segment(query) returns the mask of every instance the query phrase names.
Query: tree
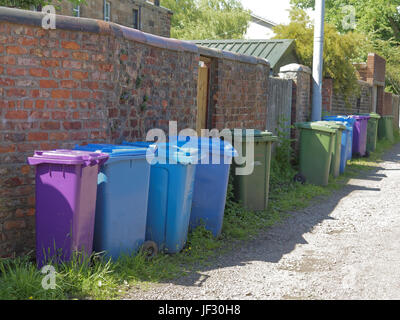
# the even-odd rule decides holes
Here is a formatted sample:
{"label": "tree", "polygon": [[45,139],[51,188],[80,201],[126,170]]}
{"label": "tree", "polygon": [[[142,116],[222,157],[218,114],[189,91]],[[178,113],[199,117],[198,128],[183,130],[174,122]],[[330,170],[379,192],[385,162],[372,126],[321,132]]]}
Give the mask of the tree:
{"label": "tree", "polygon": [[[343,22],[347,20],[351,11],[346,6],[353,6],[355,17],[355,30],[365,35],[364,41],[359,44],[365,51],[360,50],[360,58],[366,58],[367,52],[375,52],[385,58],[387,62],[386,83],[386,90],[400,95],[400,0],[326,0],[326,21],[335,25],[341,33],[345,33],[350,31]],[[300,8],[313,8],[315,4],[315,0],[291,0],[291,3]]]}
{"label": "tree", "polygon": [[162,0],[161,4],[174,12],[171,23],[171,37],[181,39],[191,40],[195,39],[199,40],[206,39],[239,39],[243,37],[247,30],[250,19],[250,12],[244,9],[239,0]]}
{"label": "tree", "polygon": [[360,42],[360,50],[363,58],[360,60],[366,61],[368,52],[374,52],[380,55],[386,59],[386,91],[391,92],[395,94],[400,95],[400,48],[397,41],[391,40],[369,39],[371,38],[366,37],[366,41]]}
{"label": "tree", "polygon": [[[340,34],[334,25],[325,22],[325,32],[323,60],[323,76],[328,77],[333,79],[334,89],[338,92],[342,92],[346,100],[359,92],[359,87],[357,84],[357,79],[356,70],[352,62],[356,61],[360,55],[358,47],[359,41],[362,36],[354,33]],[[275,38],[280,39],[295,39],[296,45],[296,51],[301,63],[311,67],[313,60],[313,47],[314,27],[310,19],[304,10],[297,8],[292,8],[290,15],[291,22],[287,25],[279,25],[274,28]]]}
{"label": "tree", "polygon": [[[347,6],[352,6],[354,10],[356,25],[356,29],[367,34],[374,34],[378,39],[385,40],[395,39],[400,42],[400,0],[326,0],[326,12],[325,10],[326,21],[335,25],[342,32],[350,30],[346,26],[346,21],[352,12]],[[303,9],[310,8],[314,8],[315,4],[315,0],[291,0],[291,3],[298,7]]]}

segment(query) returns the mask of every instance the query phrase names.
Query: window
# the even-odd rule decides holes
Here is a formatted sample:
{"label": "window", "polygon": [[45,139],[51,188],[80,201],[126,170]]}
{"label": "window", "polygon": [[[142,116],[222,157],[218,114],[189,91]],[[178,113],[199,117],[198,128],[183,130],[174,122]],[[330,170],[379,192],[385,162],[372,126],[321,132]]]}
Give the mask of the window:
{"label": "window", "polygon": [[78,5],[74,7],[73,10],[73,16],[76,17],[80,17],[80,5]]}
{"label": "window", "polygon": [[138,29],[139,29],[139,10],[137,9],[133,9],[133,28]]}
{"label": "window", "polygon": [[110,21],[111,4],[110,2],[106,1],[104,3],[104,20],[106,21]]}

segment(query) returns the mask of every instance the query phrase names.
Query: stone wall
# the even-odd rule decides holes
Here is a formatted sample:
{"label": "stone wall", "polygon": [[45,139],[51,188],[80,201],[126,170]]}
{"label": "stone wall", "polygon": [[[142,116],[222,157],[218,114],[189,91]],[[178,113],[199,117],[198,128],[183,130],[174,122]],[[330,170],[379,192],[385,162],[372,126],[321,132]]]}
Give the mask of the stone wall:
{"label": "stone wall", "polygon": [[[279,76],[284,79],[293,80],[292,91],[291,122],[293,124],[300,122],[306,122],[311,120],[311,69],[305,66],[296,64],[291,64],[280,68]],[[299,130],[293,129],[291,131],[291,138],[296,140],[294,147],[297,152],[299,145],[298,141],[299,135]]]}

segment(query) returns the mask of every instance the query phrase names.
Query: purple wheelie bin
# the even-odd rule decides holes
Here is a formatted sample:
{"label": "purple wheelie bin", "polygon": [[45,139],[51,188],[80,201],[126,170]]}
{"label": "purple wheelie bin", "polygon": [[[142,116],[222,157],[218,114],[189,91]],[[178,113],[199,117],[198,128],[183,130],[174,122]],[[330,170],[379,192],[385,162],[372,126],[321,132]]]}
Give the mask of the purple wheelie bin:
{"label": "purple wheelie bin", "polygon": [[71,258],[72,252],[79,252],[82,256],[91,254],[92,250],[98,175],[99,168],[108,158],[108,154],[71,150],[54,150],[52,151],[35,151],[33,157],[28,157],[28,164],[36,166],[36,259],[38,268],[50,262],[58,263],[62,261],[67,261]]}
{"label": "purple wheelie bin", "polygon": [[353,115],[349,117],[351,117],[356,120],[354,124],[353,131],[353,154],[357,156],[362,156],[360,157],[366,156],[367,135],[367,131],[368,121],[370,118],[370,116],[364,115]]}

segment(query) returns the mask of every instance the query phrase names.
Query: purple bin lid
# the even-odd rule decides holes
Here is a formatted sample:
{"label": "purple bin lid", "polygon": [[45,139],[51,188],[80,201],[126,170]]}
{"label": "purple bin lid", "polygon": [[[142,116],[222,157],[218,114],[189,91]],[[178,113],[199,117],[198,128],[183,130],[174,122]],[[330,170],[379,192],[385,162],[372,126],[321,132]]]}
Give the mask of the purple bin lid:
{"label": "purple bin lid", "polygon": [[368,115],[352,115],[351,117],[355,118],[353,119],[362,120],[366,120],[372,118]]}
{"label": "purple bin lid", "polygon": [[108,160],[109,156],[105,153],[82,151],[77,150],[61,149],[46,151],[35,151],[33,157],[28,157],[28,163],[31,165],[37,165],[47,163],[55,164],[76,165],[92,166],[96,165],[100,165],[104,163]]}

